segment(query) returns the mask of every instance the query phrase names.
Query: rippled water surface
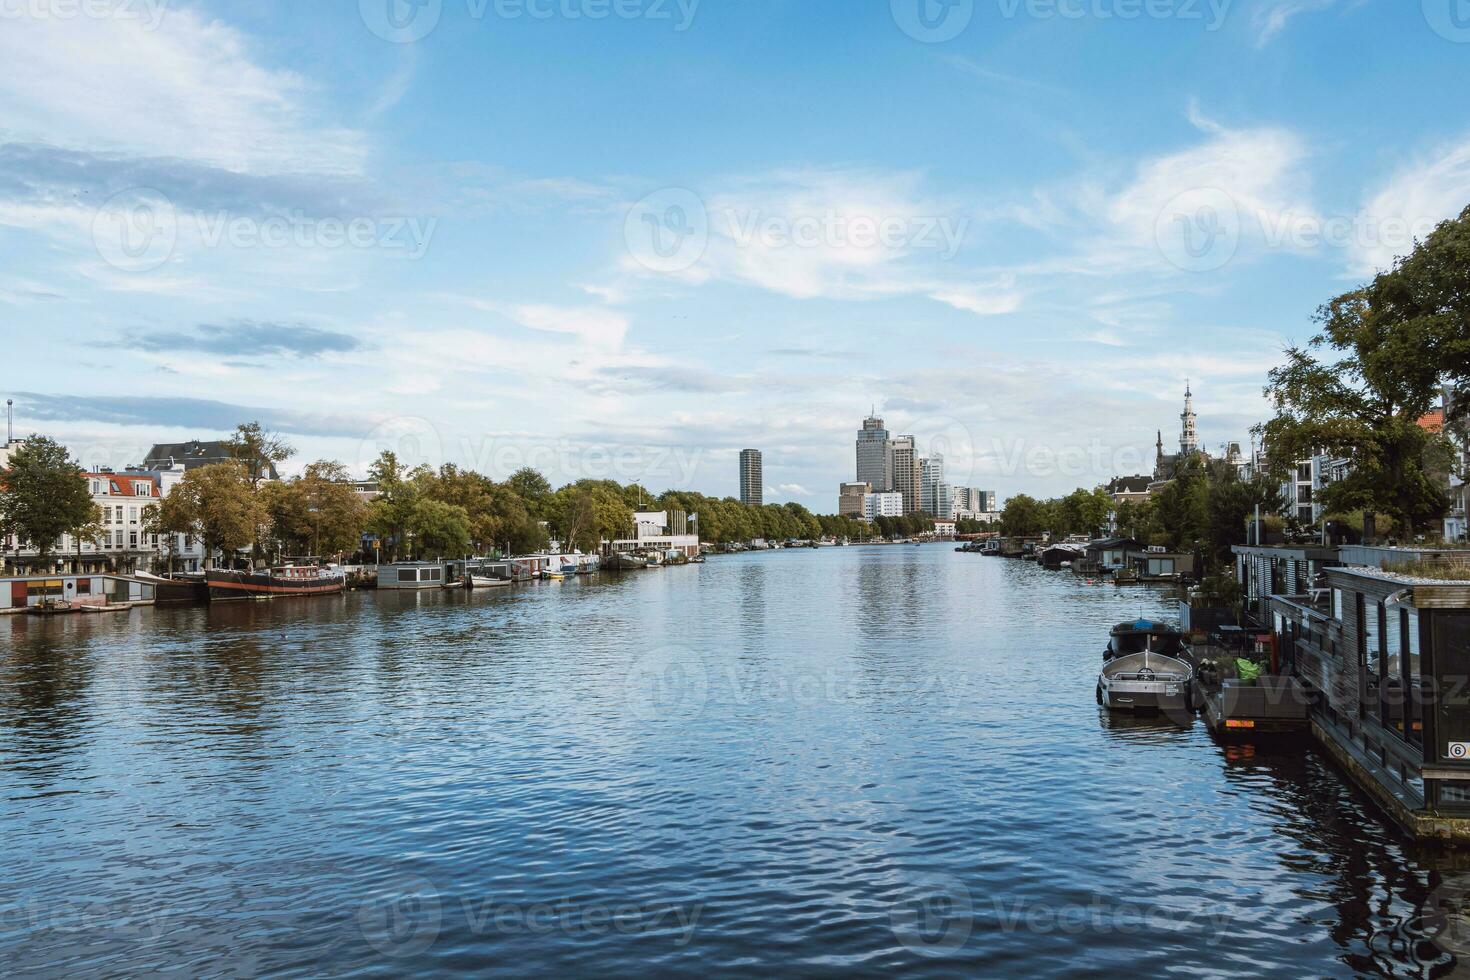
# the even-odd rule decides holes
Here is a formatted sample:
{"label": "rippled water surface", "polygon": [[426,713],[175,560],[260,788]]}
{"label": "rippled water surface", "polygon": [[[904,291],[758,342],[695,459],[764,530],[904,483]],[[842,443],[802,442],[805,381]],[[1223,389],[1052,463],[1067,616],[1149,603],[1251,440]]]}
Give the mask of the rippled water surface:
{"label": "rippled water surface", "polygon": [[1094,684],[1109,625],[1137,615],[1172,615],[1161,592],[1090,586],[1070,575],[929,546],[808,550],[713,558],[708,564],[475,593],[384,593],[46,620],[0,619],[0,973],[181,975],[666,974],[1164,975],[1431,976],[1450,970],[1449,956],[1418,938],[1426,896],[1461,874],[1455,856],[1414,850],[1317,754],[1220,747],[1196,727],[1106,717],[1094,704]]}

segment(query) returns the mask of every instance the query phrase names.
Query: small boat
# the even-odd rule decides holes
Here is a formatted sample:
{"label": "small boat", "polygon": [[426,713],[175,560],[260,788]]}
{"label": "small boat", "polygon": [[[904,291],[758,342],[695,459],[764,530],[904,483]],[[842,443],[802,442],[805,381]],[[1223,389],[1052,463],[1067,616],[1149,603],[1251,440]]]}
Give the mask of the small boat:
{"label": "small boat", "polygon": [[511,580],[477,575],[467,575],[464,580],[465,588],[470,590],[503,587],[511,586]]}
{"label": "small boat", "polygon": [[38,604],[29,608],[29,613],[33,615],[47,616],[71,614],[77,612],[77,608],[66,602],[47,599]]}
{"label": "small boat", "polygon": [[1120,657],[1147,651],[1175,658],[1183,651],[1183,635],[1177,628],[1141,618],[1137,620],[1119,624],[1110,630],[1110,639],[1103,656],[1105,662]]}
{"label": "small boat", "polygon": [[1110,710],[1163,713],[1176,720],[1186,720],[1192,713],[1191,683],[1193,672],[1189,664],[1183,660],[1146,650],[1112,659],[1105,664],[1097,683],[1097,702]]}
{"label": "small boat", "polygon": [[638,570],[645,569],[648,565],[647,559],[628,553],[618,553],[611,556],[607,562],[607,567],[615,571]]}
{"label": "small boat", "polygon": [[565,580],[566,576],[563,572],[547,569],[542,572],[542,576],[543,580],[557,581],[561,581]]}
{"label": "small boat", "polygon": [[77,607],[81,613],[92,614],[97,614],[123,612],[132,608],[131,604],[81,604]]}

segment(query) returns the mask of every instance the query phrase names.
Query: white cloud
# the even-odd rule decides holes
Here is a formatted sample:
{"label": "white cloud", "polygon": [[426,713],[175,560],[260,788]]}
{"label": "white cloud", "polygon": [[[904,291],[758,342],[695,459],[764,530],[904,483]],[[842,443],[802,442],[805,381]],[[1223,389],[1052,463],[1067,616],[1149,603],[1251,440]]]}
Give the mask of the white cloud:
{"label": "white cloud", "polygon": [[799,484],[793,483],[783,483],[774,488],[774,493],[778,495],[811,497],[809,496],[814,496],[813,492]]}
{"label": "white cloud", "polygon": [[1156,247],[1159,221],[1182,196],[1204,192],[1223,192],[1238,210],[1242,234],[1250,235],[1285,215],[1308,215],[1315,212],[1305,201],[1306,175],[1303,166],[1308,152],[1302,140],[1289,130],[1273,128],[1231,130],[1203,118],[1195,108],[1190,115],[1210,137],[1196,147],[1153,159],[1140,166],[1132,184],[1106,202],[1106,219],[1133,244],[1151,249]]}
{"label": "white cloud", "polygon": [[1457,143],[1442,147],[1426,158],[1401,168],[1371,199],[1365,207],[1366,227],[1354,251],[1352,273],[1356,276],[1370,276],[1380,270],[1391,267],[1395,259],[1412,251],[1414,238],[1426,235],[1438,222],[1457,216],[1470,200],[1470,136]]}
{"label": "white cloud", "polygon": [[154,30],[145,17],[78,17],[67,20],[23,16],[35,6],[20,4],[0,33],[0,129],[9,139],[158,157],[179,157],[238,172],[261,173],[302,172],[359,173],[365,154],[364,136],[347,128],[319,125],[309,105],[315,94],[299,74],[262,66],[255,61],[246,38],[231,27],[189,9],[164,9]]}
{"label": "white cloud", "polygon": [[1339,0],[1261,0],[1261,4],[1256,7],[1252,15],[1252,26],[1256,33],[1256,42],[1258,47],[1263,47],[1285,30],[1291,20],[1300,14],[1323,11],[1335,7]]}
{"label": "white cloud", "polygon": [[1014,312],[1022,306],[1023,295],[1012,288],[1000,287],[959,287],[939,290],[930,294],[931,298],[960,310],[983,316],[991,316]]}
{"label": "white cloud", "polygon": [[[715,280],[740,283],[792,298],[862,300],[945,293],[945,301],[963,309],[989,305],[989,301],[963,300],[965,286],[952,262],[964,246],[972,219],[966,209],[923,194],[920,175],[837,168],[804,168],[728,180],[703,199],[710,240],[702,256],[687,269],[661,277],[689,285]],[[622,270],[648,278],[631,258],[620,262]]]}
{"label": "white cloud", "polygon": [[544,332],[570,334],[595,347],[616,349],[622,345],[630,325],[629,316],[618,312],[596,307],[566,307],[541,304],[515,306],[507,311],[509,316],[522,326]]}

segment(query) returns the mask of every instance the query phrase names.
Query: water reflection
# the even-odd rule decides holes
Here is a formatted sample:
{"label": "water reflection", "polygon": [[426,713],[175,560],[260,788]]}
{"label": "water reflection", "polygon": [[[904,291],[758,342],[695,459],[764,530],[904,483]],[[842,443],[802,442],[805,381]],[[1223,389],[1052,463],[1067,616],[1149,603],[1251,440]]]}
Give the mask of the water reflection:
{"label": "water reflection", "polygon": [[[1160,590],[1097,588],[1067,573],[928,547],[829,549],[717,558],[708,564],[479,592],[395,593],[191,609],[136,610],[122,617],[0,621],[0,832],[7,842],[8,889],[0,899],[0,960],[14,972],[479,973],[772,973],[1073,976],[1079,973],[1446,976],[1465,921],[1447,914],[1470,879],[1470,858],[1413,847],[1319,755],[1274,745],[1219,746],[1199,724],[1099,712],[1093,694],[1108,627],[1129,617],[1171,614]],[[624,909],[626,930],[595,923]],[[563,912],[534,928],[543,905]]]}

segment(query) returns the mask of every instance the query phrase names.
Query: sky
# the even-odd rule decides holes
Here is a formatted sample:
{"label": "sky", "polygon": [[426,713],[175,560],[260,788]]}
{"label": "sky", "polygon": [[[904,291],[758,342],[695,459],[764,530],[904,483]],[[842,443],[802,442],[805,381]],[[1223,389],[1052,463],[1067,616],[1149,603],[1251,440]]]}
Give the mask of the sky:
{"label": "sky", "polygon": [[414,463],[458,463],[500,479],[529,464],[558,484],[587,477],[734,496],[741,448],[762,449],[768,499],[834,512],[839,482],[853,479],[855,433],[871,410],[945,460],[950,483],[1047,496],[1152,468],[1156,432],[1175,451],[1185,386],[1193,386],[1202,445],[1216,451],[1270,413],[1261,390],[1285,347],[1311,338],[1316,307],[1369,277],[1470,201],[1470,8],[1460,0],[340,0],[236,4],[151,0],[0,0],[0,332],[17,431],[55,436],[89,467],[134,465],[153,443],[220,437],[240,421],[259,420],[298,448],[292,467],[334,458],[359,472],[385,448]]}

